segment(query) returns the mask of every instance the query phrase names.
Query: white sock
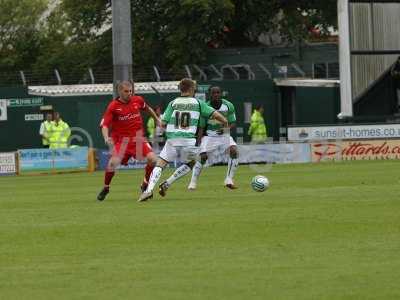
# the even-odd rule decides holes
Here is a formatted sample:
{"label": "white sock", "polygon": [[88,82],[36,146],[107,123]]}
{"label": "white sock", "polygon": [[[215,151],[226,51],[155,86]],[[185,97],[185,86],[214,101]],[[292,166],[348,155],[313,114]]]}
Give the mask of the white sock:
{"label": "white sock", "polygon": [[188,165],[184,164],[175,170],[175,171],[166,181],[169,186],[174,182],[180,178],[184,176],[190,172],[191,170],[191,169]]}
{"label": "white sock", "polygon": [[230,158],[229,158],[228,162],[228,166],[226,178],[232,180],[237,169],[239,163],[237,158],[234,159]]}
{"label": "white sock", "polygon": [[154,188],[161,176],[162,172],[162,168],[157,166],[153,168],[153,170],[150,177],[147,189],[146,188],[146,193],[151,192],[152,192]]}
{"label": "white sock", "polygon": [[197,184],[198,177],[200,176],[202,170],[202,166],[204,166],[198,161],[196,161],[195,165],[194,165],[191,179],[191,183],[196,184]]}

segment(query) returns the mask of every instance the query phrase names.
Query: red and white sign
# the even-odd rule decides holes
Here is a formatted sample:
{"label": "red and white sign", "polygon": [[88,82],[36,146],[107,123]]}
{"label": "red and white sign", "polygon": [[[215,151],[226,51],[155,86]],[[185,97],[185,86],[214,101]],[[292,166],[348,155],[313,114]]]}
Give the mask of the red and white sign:
{"label": "red and white sign", "polygon": [[311,154],[313,162],[340,160],[377,160],[400,159],[400,140],[375,140],[373,141],[351,141],[333,142],[315,143],[311,144]]}

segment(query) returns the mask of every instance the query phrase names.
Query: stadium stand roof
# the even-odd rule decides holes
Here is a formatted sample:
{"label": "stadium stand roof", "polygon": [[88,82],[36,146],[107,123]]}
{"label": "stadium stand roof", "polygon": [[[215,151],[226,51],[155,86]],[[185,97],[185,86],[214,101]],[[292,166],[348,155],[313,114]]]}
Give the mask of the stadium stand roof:
{"label": "stadium stand roof", "polygon": [[277,86],[289,86],[310,87],[338,87],[340,84],[340,80],[326,79],[279,79],[277,78],[273,80]]}
{"label": "stadium stand roof", "polygon": [[[30,95],[45,96],[55,97],[64,96],[71,96],[94,95],[113,95],[113,84],[81,84],[79,85],[60,85],[38,86],[28,86],[28,92]],[[135,93],[139,94],[162,93],[179,93],[178,85],[180,81],[170,81],[166,82],[135,82]]]}

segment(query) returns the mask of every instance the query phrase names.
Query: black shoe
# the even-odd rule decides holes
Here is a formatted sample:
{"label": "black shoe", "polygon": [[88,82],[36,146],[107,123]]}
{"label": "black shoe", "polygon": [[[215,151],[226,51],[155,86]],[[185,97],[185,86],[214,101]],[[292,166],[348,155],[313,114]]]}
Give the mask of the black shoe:
{"label": "black shoe", "polygon": [[232,190],[237,189],[239,188],[233,184],[226,184],[225,186],[230,189]]}
{"label": "black shoe", "polygon": [[163,197],[167,196],[166,195],[166,193],[169,187],[168,183],[165,180],[164,182],[160,184],[159,189],[159,194]]}
{"label": "black shoe", "polygon": [[109,188],[108,187],[104,187],[98,195],[97,198],[97,200],[102,201],[104,200],[109,192]]}
{"label": "black shoe", "polygon": [[148,183],[143,182],[140,187],[141,192],[144,193],[146,191],[148,184]]}

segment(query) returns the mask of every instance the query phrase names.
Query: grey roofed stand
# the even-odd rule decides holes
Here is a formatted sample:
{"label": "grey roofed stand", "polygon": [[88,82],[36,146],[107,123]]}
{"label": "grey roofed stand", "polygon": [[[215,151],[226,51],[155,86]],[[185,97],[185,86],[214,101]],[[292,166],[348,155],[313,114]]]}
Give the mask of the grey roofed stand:
{"label": "grey roofed stand", "polygon": [[338,0],[339,47],[340,72],[341,86],[341,111],[338,117],[340,118],[353,117],[353,104],[357,102],[362,96],[364,92],[376,82],[380,77],[395,61],[400,54],[400,1],[380,0]]}
{"label": "grey roofed stand", "polygon": [[273,80],[277,86],[282,86],[303,87],[337,87],[341,84],[339,80],[327,79],[295,79],[285,78],[281,79],[277,78]]}
{"label": "grey roofed stand", "polygon": [[[113,84],[86,84],[84,85],[62,85],[40,86],[28,86],[28,91],[29,95],[46,96],[54,97],[67,96],[100,95],[113,95]],[[178,85],[180,81],[169,81],[165,82],[139,82],[135,83],[135,94],[145,94],[156,93],[155,90],[156,90],[160,93],[179,93]]]}

